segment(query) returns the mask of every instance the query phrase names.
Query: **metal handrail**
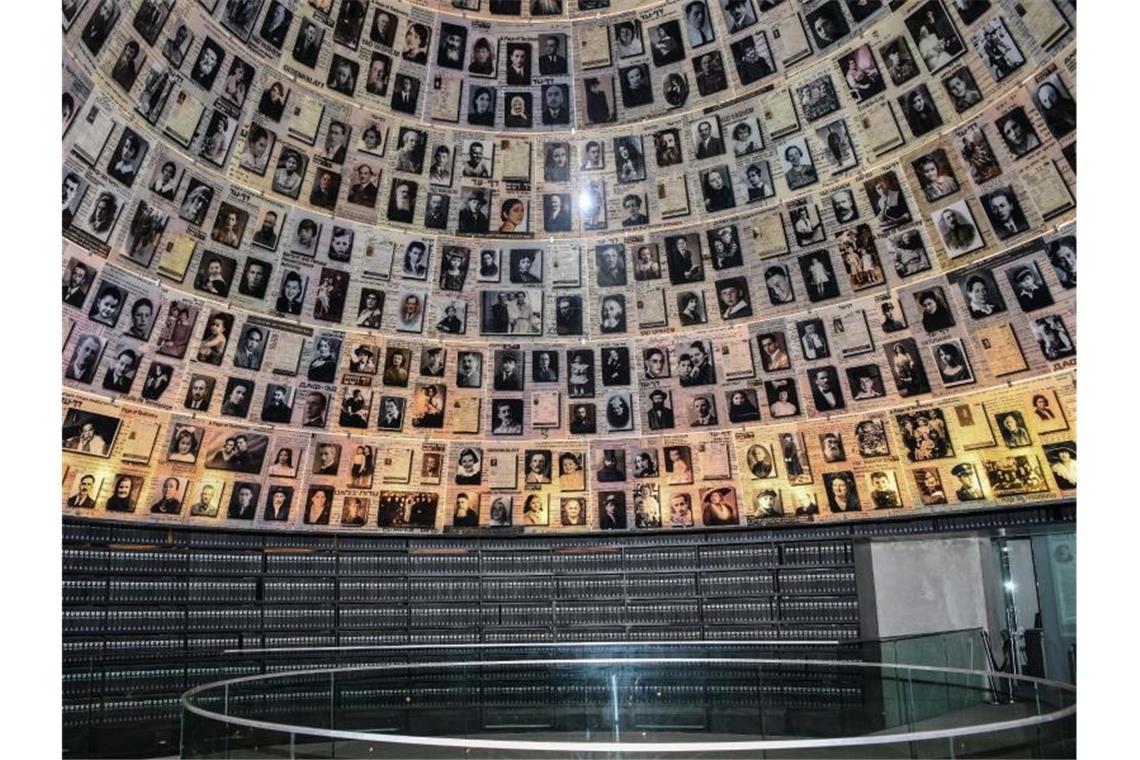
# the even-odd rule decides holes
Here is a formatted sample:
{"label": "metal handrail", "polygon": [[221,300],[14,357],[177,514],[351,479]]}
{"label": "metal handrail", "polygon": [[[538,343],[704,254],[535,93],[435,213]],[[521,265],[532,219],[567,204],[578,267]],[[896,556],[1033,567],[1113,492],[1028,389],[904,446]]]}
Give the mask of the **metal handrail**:
{"label": "metal handrail", "polygon": [[[1048,713],[979,725],[868,736],[825,739],[794,739],[710,742],[558,742],[413,736],[304,727],[218,714],[192,704],[193,698],[205,691],[220,688],[228,690],[231,685],[264,680],[337,673],[417,669],[428,670],[464,667],[547,665],[697,664],[796,665],[887,669],[988,677],[989,672],[970,669],[846,661],[785,660],[743,658],[596,658],[577,660],[510,660],[392,664],[312,670],[299,670],[229,679],[195,687],[181,697],[182,709],[203,718],[227,724],[291,735],[290,742],[295,741],[295,735],[351,741],[407,745],[541,752],[653,752],[672,753],[693,752],[695,748],[716,752],[872,746],[971,736],[1045,724],[1075,715],[1076,703]],[[1014,680],[1048,686],[1075,694],[1076,688],[1068,684],[1030,676],[1005,676]]]}
{"label": "metal handrail", "polygon": [[708,646],[798,647],[809,646],[837,646],[845,642],[837,640],[782,640],[778,641],[756,640],[672,640],[649,642],[609,641],[563,642],[528,642],[516,641],[496,643],[492,642],[476,642],[469,644],[414,644],[350,645],[303,647],[280,647],[225,649],[222,653],[227,655],[320,652],[341,652],[419,650],[488,650],[512,648],[554,649],[601,647],[618,648],[639,648],[681,646],[700,648]]}

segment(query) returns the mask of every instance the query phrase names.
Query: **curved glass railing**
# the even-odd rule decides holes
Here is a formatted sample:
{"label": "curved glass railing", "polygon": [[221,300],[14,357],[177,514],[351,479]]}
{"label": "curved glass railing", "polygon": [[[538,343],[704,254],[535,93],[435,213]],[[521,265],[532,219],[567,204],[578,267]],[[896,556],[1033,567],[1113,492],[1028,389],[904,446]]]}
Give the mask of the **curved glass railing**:
{"label": "curved glass railing", "polygon": [[987,756],[1050,757],[1075,755],[1075,687],[1059,683],[980,670],[840,661],[720,657],[640,657],[571,659],[428,662],[272,673],[209,684],[189,691],[183,696],[182,753],[183,758],[273,757],[400,758],[741,757],[964,757]]}

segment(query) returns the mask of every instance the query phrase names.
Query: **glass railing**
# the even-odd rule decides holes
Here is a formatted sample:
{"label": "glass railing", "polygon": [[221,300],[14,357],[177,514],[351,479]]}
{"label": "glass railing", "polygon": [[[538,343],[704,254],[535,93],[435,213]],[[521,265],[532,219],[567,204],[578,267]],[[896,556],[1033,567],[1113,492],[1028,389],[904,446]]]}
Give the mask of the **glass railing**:
{"label": "glass railing", "polygon": [[[414,758],[886,757],[1075,756],[1075,688],[1064,684],[972,669],[782,658],[712,657],[587,657],[579,659],[499,660],[376,665],[262,675],[211,684],[191,690],[183,697],[182,758]],[[1003,698],[995,699],[995,683]]]}

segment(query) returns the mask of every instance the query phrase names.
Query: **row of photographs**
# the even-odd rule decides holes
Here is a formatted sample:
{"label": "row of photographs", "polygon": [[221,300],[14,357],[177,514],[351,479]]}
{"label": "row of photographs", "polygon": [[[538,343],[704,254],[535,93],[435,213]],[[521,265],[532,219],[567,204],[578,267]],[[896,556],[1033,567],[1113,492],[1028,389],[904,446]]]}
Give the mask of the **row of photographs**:
{"label": "row of photographs", "polygon": [[[65,511],[117,518],[223,520],[228,524],[324,525],[429,528],[454,527],[591,527],[596,529],[721,526],[858,514],[884,516],[880,510],[971,506],[1071,495],[1076,489],[1076,446],[1072,438],[1074,392],[1069,377],[962,398],[939,407],[916,409],[839,425],[822,423],[777,431],[739,431],[730,435],[559,444],[546,442],[522,449],[461,444],[376,444],[363,439],[267,435],[186,419],[122,419],[102,413],[112,408],[76,398],[67,399],[63,423]],[[91,451],[102,444],[127,466],[101,462]],[[150,452],[139,446],[137,432],[150,440]]]}
{"label": "row of photographs", "polygon": [[[669,20],[656,11],[572,28],[550,25],[537,34],[528,27],[471,24],[432,14],[401,15],[387,8],[374,7],[370,20],[364,2],[350,0],[340,5],[335,19],[313,10],[291,9],[284,2],[226,4],[217,17],[226,33],[198,18],[192,8],[185,19],[160,0],[141,4],[128,30],[113,0],[104,0],[81,31],[70,32],[78,48],[96,59],[102,56],[115,80],[129,92],[147,61],[146,45],[153,49],[157,67],[170,66],[207,92],[217,89],[238,109],[244,104],[258,69],[278,70],[323,92],[410,115],[426,115],[434,120],[478,126],[528,129],[540,125],[550,129],[633,121],[711,99],[738,95],[780,70],[812,57],[812,48],[829,55],[883,4],[876,2],[850,23],[840,0],[830,0],[802,17],[789,3],[763,25],[748,0],[730,0],[737,14],[718,37],[706,0],[691,0]],[[875,29],[918,73],[917,57],[933,75],[968,52],[984,62],[999,82],[1036,54],[1053,48],[1070,36],[1071,19],[1051,0],[1035,13],[1003,18],[989,2],[958,10],[958,25],[940,0],[928,0],[907,14],[885,15]],[[849,63],[840,72],[862,85],[860,68]],[[577,100],[564,79],[571,75],[583,82]],[[505,92],[499,113],[497,85],[527,89]],[[432,92],[421,92],[423,82],[432,81]],[[459,101],[466,83],[466,111]]]}
{"label": "row of photographs", "polygon": [[[643,283],[647,300],[615,294],[594,331],[612,333],[691,324],[752,318],[759,310],[746,282],[783,280],[786,286],[767,298],[774,309],[796,302],[797,291],[815,303],[932,270],[941,257],[975,255],[1029,233],[1044,219],[1071,213],[1074,201],[1054,162],[1044,161],[1030,170],[1023,167],[1012,185],[994,163],[980,199],[968,198],[946,150],[935,149],[911,161],[925,194],[907,203],[909,188],[892,170],[864,184],[872,209],[863,209],[849,186],[832,191],[823,211],[810,201],[789,204],[785,214],[776,213],[693,232],[680,231],[634,246],[635,241],[594,244],[593,256],[586,255],[587,277],[601,289]],[[412,235],[393,242],[357,225],[306,213],[294,221],[280,204],[255,204],[248,193],[233,186],[218,204],[209,243],[201,225],[214,205],[216,189],[193,176],[187,181],[179,214],[185,233],[171,228],[167,202],[153,191],[137,203],[130,224],[120,224],[121,257],[182,284],[196,261],[196,272],[187,284],[206,296],[261,302],[279,314],[353,326],[347,302],[366,301],[367,282],[438,280],[439,291],[463,291],[472,275],[477,282],[569,288],[582,285],[583,251],[574,245],[483,250]],[[88,174],[64,167],[64,227],[77,229],[76,216],[89,207],[92,229],[104,229],[108,238],[126,201],[119,201],[112,191],[88,192]],[[718,273],[748,266],[752,271],[718,278],[709,292],[686,296],[687,309],[667,307],[652,283],[667,275],[673,285],[693,285],[708,281],[706,262]],[[385,313],[382,304],[358,315],[355,326],[382,331],[416,332],[424,330],[423,321]],[[830,251],[814,251],[783,262],[761,262],[756,259],[788,252],[792,239],[799,250],[827,245],[830,231],[848,277],[840,279]],[[455,318],[435,323],[440,334],[466,334],[466,308],[458,305]],[[934,232],[913,226],[912,204],[918,212],[932,198],[945,204],[928,214]],[[533,319],[528,324],[498,321],[499,334],[541,334],[544,328]],[[169,161],[155,167],[155,182],[169,174],[175,181],[171,196],[184,175]],[[246,236],[251,239],[246,259],[205,248],[239,247]],[[636,299],[640,308],[661,313],[636,320],[626,318]],[[546,325],[546,333],[574,334],[575,325]],[[1057,182],[1037,181],[1036,167],[1047,168]],[[978,219],[979,204],[990,222],[984,233]],[[287,221],[293,230],[288,243],[279,246]],[[876,240],[886,237],[886,267]],[[876,234],[862,216],[891,232]],[[77,233],[85,248],[102,244]],[[976,145],[976,132],[968,129],[962,139]],[[250,235],[251,221],[261,216],[259,229]],[[532,313],[541,307],[523,293]],[[357,278],[342,269],[345,265],[362,273]],[[121,145],[134,134],[124,130]],[[1064,198],[1055,204],[1057,186]],[[590,330],[592,315],[582,321]]]}
{"label": "row of photographs", "polygon": [[[207,114],[208,100],[180,90],[168,117],[179,129],[164,128],[163,135],[195,151],[204,164],[221,168],[233,157],[232,175],[246,185],[367,221],[420,226],[427,230],[451,230],[466,234],[525,235],[628,228],[690,216],[747,207],[809,186],[857,167],[861,161],[905,143],[894,107],[901,111],[916,138],[945,124],[936,102],[952,98],[959,113],[980,103],[983,97],[967,68],[948,76],[936,96],[922,83],[884,104],[890,118],[828,121],[778,145],[772,140],[801,130],[794,100],[810,125],[842,108],[831,74],[815,75],[773,97],[772,93],[735,119],[702,116],[643,135],[624,135],[579,143],[581,172],[571,170],[569,142],[551,142],[538,147],[524,140],[497,146],[480,134],[433,144],[420,126],[393,124],[357,109],[290,109],[294,116],[306,110],[305,129],[285,128],[262,114],[244,126],[238,111],[220,105]],[[1062,136],[1075,128],[1075,105],[1069,89],[1059,76],[1034,88],[1030,99],[1042,117],[1030,120],[1027,102],[1001,115],[992,125],[1017,159],[1041,144],[1045,131]],[[150,157],[150,185],[169,197],[182,189],[181,217],[202,224],[195,207],[204,203],[189,194],[201,181],[180,186],[183,167],[150,149],[150,142],[141,132],[124,128],[106,174],[130,188]],[[102,102],[89,108],[76,155],[95,165],[115,125]],[[143,89],[133,109],[154,126],[171,97],[174,81],[165,75]],[[649,156],[655,156],[659,174],[679,171],[692,158],[725,161],[693,173],[690,184],[658,180],[656,196],[637,184],[649,181]],[[573,181],[582,191],[529,193],[528,188],[496,186],[531,181],[533,160],[542,161],[544,182]],[[265,219],[253,224],[239,216],[227,228],[224,216],[214,221],[220,240],[241,242],[243,232],[261,231]],[[83,87],[65,91],[65,127],[81,112]],[[889,123],[893,136],[876,132],[860,141],[857,127],[872,122]],[[895,220],[905,209],[881,210],[867,190],[874,214]],[[96,236],[117,212],[104,208]],[[315,145],[323,134],[322,149],[309,152],[302,143]],[[384,159],[390,131],[396,146]],[[278,82],[272,85],[285,97],[288,87]],[[463,177],[461,187],[453,188],[456,173]],[[869,46],[855,51],[872,57]],[[885,191],[898,191],[888,180]],[[286,135],[302,144],[285,142]]]}
{"label": "row of photographs", "polygon": [[[70,258],[63,282],[64,303],[80,307],[65,336],[63,375],[66,385],[145,400],[162,406],[253,421],[324,428],[451,430],[459,434],[521,435],[566,427],[573,434],[722,427],[767,419],[825,415],[969,385],[987,385],[1030,372],[1046,372],[1076,356],[1075,333],[1069,333],[1075,301],[1075,235],[1064,235],[898,294],[803,315],[803,319],[772,320],[714,336],[650,338],[634,344],[602,342],[593,346],[427,345],[323,332],[164,294],[149,283],[107,266],[96,281],[90,259]],[[489,318],[510,318],[511,311],[493,291],[482,293]],[[1037,342],[1041,356],[1026,358],[1021,346],[1026,339]],[[866,309],[882,312],[873,329]],[[82,309],[87,293],[95,293],[84,317]]]}

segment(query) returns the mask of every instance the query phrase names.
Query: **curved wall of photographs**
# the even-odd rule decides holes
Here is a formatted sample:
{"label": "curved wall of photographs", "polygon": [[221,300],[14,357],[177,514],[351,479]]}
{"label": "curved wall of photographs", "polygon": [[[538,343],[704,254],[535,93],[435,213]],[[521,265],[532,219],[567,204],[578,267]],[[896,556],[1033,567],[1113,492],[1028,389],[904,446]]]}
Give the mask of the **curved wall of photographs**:
{"label": "curved wall of photographs", "polygon": [[621,2],[475,0],[369,3],[352,0],[76,0],[64,3],[62,358],[63,512],[77,516],[218,527],[324,531],[463,530],[573,531],[767,525],[968,509],[1066,497],[1075,494],[1076,90],[1075,10],[1069,0],[1011,3],[986,0]]}

